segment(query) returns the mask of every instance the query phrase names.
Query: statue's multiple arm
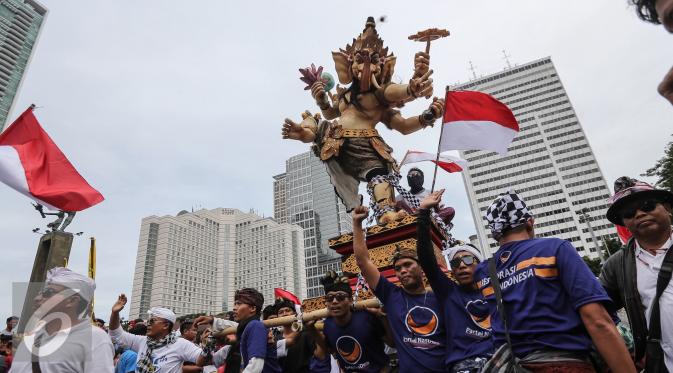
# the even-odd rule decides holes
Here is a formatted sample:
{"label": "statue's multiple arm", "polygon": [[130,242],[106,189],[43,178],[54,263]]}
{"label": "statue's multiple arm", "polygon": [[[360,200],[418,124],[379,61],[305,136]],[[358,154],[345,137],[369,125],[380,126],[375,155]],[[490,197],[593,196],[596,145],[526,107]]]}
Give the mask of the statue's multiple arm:
{"label": "statue's multiple arm", "polygon": [[282,137],[285,139],[291,139],[301,141],[305,143],[309,143],[315,141],[318,124],[318,119],[307,112],[302,114],[303,120],[299,123],[295,123],[290,118],[286,118],[282,128]]}
{"label": "statue's multiple arm", "polygon": [[382,120],[386,125],[393,129],[398,131],[403,134],[409,134],[428,126],[432,126],[437,118],[441,118],[443,114],[444,100],[435,97],[428,110],[433,114],[432,120],[428,120],[423,113],[417,116],[405,118],[397,110],[389,109],[386,116]]}
{"label": "statue's multiple arm", "polygon": [[331,120],[336,118],[340,116],[338,105],[331,106],[328,94],[325,89],[325,83],[321,80],[317,80],[311,87],[311,95],[316,101],[317,106],[321,109],[321,113],[326,120]]}

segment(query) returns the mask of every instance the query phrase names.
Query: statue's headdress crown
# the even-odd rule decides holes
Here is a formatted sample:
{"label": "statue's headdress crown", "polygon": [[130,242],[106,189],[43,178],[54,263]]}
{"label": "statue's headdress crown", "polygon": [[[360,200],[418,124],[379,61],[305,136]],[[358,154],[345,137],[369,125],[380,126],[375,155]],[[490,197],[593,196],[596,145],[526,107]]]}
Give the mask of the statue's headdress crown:
{"label": "statue's headdress crown", "polygon": [[384,46],[384,41],[381,39],[376,30],[376,23],[373,17],[368,17],[364,30],[358,37],[353,39],[352,44],[347,44],[345,48],[341,49],[341,51],[351,56],[355,54],[355,52],[365,49],[369,49],[373,53],[378,53],[380,57],[384,57],[388,56],[388,48]]}

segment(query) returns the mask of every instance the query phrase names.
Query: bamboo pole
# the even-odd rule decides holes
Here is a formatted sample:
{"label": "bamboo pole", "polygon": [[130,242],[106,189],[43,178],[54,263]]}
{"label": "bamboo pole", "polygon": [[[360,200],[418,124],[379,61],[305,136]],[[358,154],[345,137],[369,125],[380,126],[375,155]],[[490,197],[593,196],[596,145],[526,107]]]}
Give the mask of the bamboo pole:
{"label": "bamboo pole", "polygon": [[[268,328],[273,327],[290,325],[298,321],[296,316],[286,316],[273,319],[265,320],[263,322],[264,326]],[[328,317],[328,311],[326,307],[322,309],[307,313],[302,315],[302,322],[307,322],[322,319]],[[375,298],[357,302],[352,305],[355,310],[362,310],[368,308],[378,308],[381,306],[379,300]],[[213,333],[213,337],[222,337],[227,335],[236,333],[236,327],[230,327],[221,331]]]}

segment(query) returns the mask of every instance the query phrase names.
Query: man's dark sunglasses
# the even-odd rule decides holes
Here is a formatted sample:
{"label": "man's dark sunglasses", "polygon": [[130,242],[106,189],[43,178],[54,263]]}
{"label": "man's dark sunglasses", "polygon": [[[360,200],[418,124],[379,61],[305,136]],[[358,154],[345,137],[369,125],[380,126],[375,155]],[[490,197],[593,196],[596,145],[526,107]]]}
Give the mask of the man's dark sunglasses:
{"label": "man's dark sunglasses", "polygon": [[341,302],[351,297],[348,294],[344,293],[338,293],[336,294],[329,294],[325,295],[325,302],[330,303],[334,301],[335,299],[339,302]]}
{"label": "man's dark sunglasses", "polygon": [[469,266],[475,263],[476,262],[476,258],[472,255],[466,255],[461,257],[452,259],[450,262],[450,265],[452,269],[456,269],[460,266],[461,262],[467,266]]}
{"label": "man's dark sunglasses", "polygon": [[623,219],[631,219],[635,217],[637,211],[639,210],[646,213],[654,210],[659,202],[658,200],[641,200],[636,203],[626,207],[622,209],[620,214]]}

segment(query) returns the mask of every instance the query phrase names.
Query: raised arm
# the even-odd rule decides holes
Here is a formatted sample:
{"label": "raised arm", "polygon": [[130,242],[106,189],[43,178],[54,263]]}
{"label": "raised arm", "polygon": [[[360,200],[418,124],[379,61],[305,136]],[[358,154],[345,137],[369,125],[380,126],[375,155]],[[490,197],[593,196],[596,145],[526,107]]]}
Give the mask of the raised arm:
{"label": "raised arm", "polygon": [[321,110],[322,115],[328,120],[334,119],[341,115],[337,105],[332,106],[329,99],[328,94],[325,89],[325,83],[321,80],[317,80],[311,87],[311,96],[315,99],[317,104]]}
{"label": "raised arm", "polygon": [[438,297],[443,298],[447,297],[452,287],[450,281],[441,270],[434,254],[431,237],[431,209],[439,204],[444,190],[432,192],[421,201],[418,213],[417,226],[417,252],[420,264],[434,292]]}
{"label": "raised arm", "polygon": [[310,115],[309,111],[302,113],[303,120],[299,124],[286,117],[282,127],[282,135],[283,139],[291,139],[300,141],[305,143],[309,143],[315,141],[318,124],[318,117]]}
{"label": "raised arm", "polygon": [[398,111],[390,109],[389,114],[382,121],[391,128],[398,131],[403,134],[409,134],[429,126],[433,126],[434,122],[443,115],[444,99],[440,99],[435,97],[428,109],[432,117],[427,119],[425,112],[417,116],[405,118]]}
{"label": "raised arm", "polygon": [[367,207],[363,206],[357,206],[352,214],[353,242],[353,249],[357,264],[364,278],[371,289],[376,289],[380,278],[380,274],[376,265],[371,261],[366,244],[362,222],[367,218],[369,211]]}

